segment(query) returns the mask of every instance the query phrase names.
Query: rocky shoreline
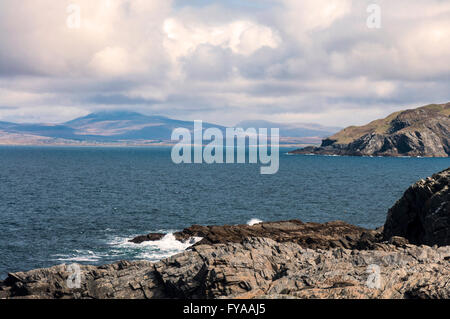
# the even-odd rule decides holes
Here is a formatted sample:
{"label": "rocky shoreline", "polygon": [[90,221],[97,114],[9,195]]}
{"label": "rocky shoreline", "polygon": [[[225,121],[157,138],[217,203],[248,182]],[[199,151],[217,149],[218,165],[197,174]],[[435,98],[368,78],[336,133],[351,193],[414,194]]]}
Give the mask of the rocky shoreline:
{"label": "rocky shoreline", "polygon": [[[411,186],[389,212],[385,225],[375,230],[365,229],[339,221],[322,224],[301,222],[297,220],[261,223],[255,225],[193,226],[173,235],[180,241],[188,241],[195,237],[203,238],[184,252],[156,263],[145,261],[122,261],[102,266],[80,265],[80,285],[72,288],[68,281],[74,273],[66,265],[9,274],[5,280],[0,282],[0,298],[92,298],[99,299],[122,298],[287,298],[450,298],[450,168]],[[161,239],[164,234],[149,234],[131,239],[135,243]]]}
{"label": "rocky shoreline", "polygon": [[[178,241],[186,242],[195,237],[203,238],[192,246],[194,246],[234,243],[239,243],[246,238],[269,238],[279,243],[291,242],[296,243],[303,247],[314,249],[326,249],[339,247],[349,249],[373,249],[376,243],[380,242],[383,236],[380,230],[371,230],[352,225],[341,221],[335,221],[321,224],[319,223],[305,223],[299,220],[289,220],[291,221],[266,222],[253,225],[240,225],[206,226],[195,225],[173,234]],[[150,241],[160,240],[166,234],[152,233],[131,239],[130,242],[139,243]]]}

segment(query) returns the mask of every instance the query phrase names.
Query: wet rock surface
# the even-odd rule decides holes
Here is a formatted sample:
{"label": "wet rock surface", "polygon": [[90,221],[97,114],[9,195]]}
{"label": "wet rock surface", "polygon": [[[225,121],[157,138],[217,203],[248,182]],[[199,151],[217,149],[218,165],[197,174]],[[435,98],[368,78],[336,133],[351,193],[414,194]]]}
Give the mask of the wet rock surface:
{"label": "wet rock surface", "polygon": [[161,240],[165,235],[166,234],[158,233],[150,233],[150,234],[138,236],[129,241],[138,244],[139,244],[146,241],[154,241]]}

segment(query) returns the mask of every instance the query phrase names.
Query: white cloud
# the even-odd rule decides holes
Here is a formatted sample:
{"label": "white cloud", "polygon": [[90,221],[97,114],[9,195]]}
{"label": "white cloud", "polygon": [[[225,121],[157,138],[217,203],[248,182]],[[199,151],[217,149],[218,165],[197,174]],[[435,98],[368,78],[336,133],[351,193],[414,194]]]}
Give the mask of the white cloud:
{"label": "white cloud", "polygon": [[95,54],[90,64],[93,68],[101,74],[110,75],[122,75],[127,74],[130,70],[130,57],[125,49],[118,47],[108,47],[100,51]]}
{"label": "white cloud", "polygon": [[281,0],[284,6],[281,15],[284,21],[290,26],[289,30],[295,34],[300,34],[311,31],[330,27],[335,21],[344,17],[351,12],[352,4],[351,0],[305,0],[301,1],[295,0]]}
{"label": "white cloud", "polygon": [[276,48],[280,40],[270,28],[256,24],[250,21],[235,21],[224,25],[210,26],[188,21],[184,23],[173,18],[170,18],[164,21],[164,30],[167,36],[165,43],[168,52],[175,58],[188,55],[194,51],[199,45],[206,44],[231,49],[233,53],[246,55],[250,55],[262,47],[267,46],[272,48]]}

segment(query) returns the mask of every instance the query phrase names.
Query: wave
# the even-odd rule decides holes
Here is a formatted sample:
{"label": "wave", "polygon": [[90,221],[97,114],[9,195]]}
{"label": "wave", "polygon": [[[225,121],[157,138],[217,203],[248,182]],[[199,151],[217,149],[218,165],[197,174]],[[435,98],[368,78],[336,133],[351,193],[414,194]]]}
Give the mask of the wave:
{"label": "wave", "polygon": [[97,262],[99,261],[107,255],[103,254],[99,254],[94,252],[90,250],[75,250],[74,253],[70,254],[58,254],[53,256],[58,257],[53,260],[59,261],[78,262]]}
{"label": "wave", "polygon": [[247,223],[247,225],[252,226],[256,224],[262,223],[263,221],[259,219],[255,218],[250,219]]}
{"label": "wave", "polygon": [[130,238],[122,238],[118,237],[109,243],[113,249],[118,249],[135,256],[135,259],[141,259],[153,261],[157,261],[174,255],[183,252],[189,247],[203,239],[200,237],[194,237],[184,242],[178,241],[172,232],[165,235],[162,239],[155,241],[148,241],[137,244],[129,241]]}
{"label": "wave", "polygon": [[99,264],[108,263],[120,260],[147,260],[155,262],[185,251],[189,247],[201,240],[201,237],[194,237],[184,242],[178,241],[172,232],[168,232],[162,239],[155,241],[147,241],[140,244],[133,243],[129,241],[132,238],[118,236],[111,238],[103,247],[96,251],[90,250],[73,250],[73,252],[66,254],[59,254],[53,255],[54,260],[61,262],[73,262]]}

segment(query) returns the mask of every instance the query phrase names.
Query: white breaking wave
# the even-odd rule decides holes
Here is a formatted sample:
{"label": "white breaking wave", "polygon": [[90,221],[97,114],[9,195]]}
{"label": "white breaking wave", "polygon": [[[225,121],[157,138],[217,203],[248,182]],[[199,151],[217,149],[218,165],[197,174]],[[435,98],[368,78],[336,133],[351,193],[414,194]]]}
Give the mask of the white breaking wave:
{"label": "white breaking wave", "polygon": [[255,218],[253,218],[247,222],[247,225],[252,226],[256,224],[262,223],[263,221],[259,219]]}
{"label": "white breaking wave", "polygon": [[97,254],[92,251],[88,250],[76,250],[75,249],[74,254],[68,255],[55,255],[57,261],[62,261],[83,262],[95,262],[99,261],[102,257],[106,257],[103,255]]}
{"label": "white breaking wave", "polygon": [[172,232],[165,235],[161,240],[153,241],[147,241],[140,244],[129,242],[130,238],[119,237],[115,237],[106,244],[110,247],[100,252],[96,252],[89,250],[75,250],[69,254],[60,254],[54,255],[55,260],[63,262],[97,263],[109,263],[115,261],[124,259],[131,260],[142,260],[157,261],[185,251],[189,247],[201,240],[201,237],[194,237],[184,242],[178,241]]}
{"label": "white breaking wave", "polygon": [[167,233],[161,240],[153,241],[146,241],[139,244],[129,242],[129,238],[116,238],[110,243],[113,247],[125,250],[136,251],[136,259],[143,259],[153,261],[158,261],[164,258],[166,258],[182,252],[188,248],[202,239],[201,237],[194,237],[189,240],[185,242],[177,241],[173,233]]}

